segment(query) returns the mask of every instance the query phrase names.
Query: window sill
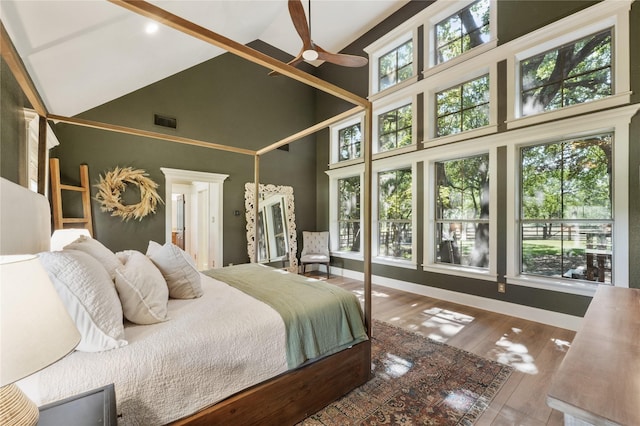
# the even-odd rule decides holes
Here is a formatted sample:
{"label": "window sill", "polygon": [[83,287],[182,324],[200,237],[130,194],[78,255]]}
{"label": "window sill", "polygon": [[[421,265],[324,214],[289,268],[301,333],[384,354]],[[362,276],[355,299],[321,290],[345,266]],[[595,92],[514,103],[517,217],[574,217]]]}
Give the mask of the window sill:
{"label": "window sill", "polygon": [[330,169],[345,167],[357,164],[360,164],[364,162],[364,158],[355,158],[357,159],[346,160],[333,163],[331,163],[328,165]]}
{"label": "window sill", "polygon": [[374,153],[372,157],[373,160],[377,160],[398,155],[410,152],[417,151],[417,144],[414,143],[410,145],[386,151]]}
{"label": "window sill", "polygon": [[444,63],[433,65],[422,71],[423,78],[426,78],[446,70],[493,49],[498,46],[498,40],[495,39],[474,48]]}
{"label": "window sill", "polygon": [[396,267],[417,270],[417,265],[415,262],[388,257],[381,257],[377,256],[372,258],[372,263],[390,266]]}
{"label": "window sill", "polygon": [[602,99],[562,108],[557,110],[544,112],[528,116],[508,119],[506,123],[509,130],[542,123],[588,113],[619,106],[629,104],[632,92],[625,92]]}
{"label": "window sill", "polygon": [[331,251],[330,254],[331,258],[332,257],[355,260],[359,261],[363,261],[363,256],[361,252],[357,252],[335,251]]}
{"label": "window sill", "polygon": [[423,265],[423,271],[469,278],[476,279],[482,279],[492,281],[496,281],[496,274],[492,274],[489,270],[484,270],[469,268],[461,266],[457,266],[431,263],[433,264]]}
{"label": "window sill", "polygon": [[[598,284],[588,284],[584,282],[576,280],[571,281],[558,279],[537,277],[513,276],[507,276],[506,278],[507,284],[516,285],[565,293],[592,297],[597,290]],[[604,286],[609,284],[600,284]]]}
{"label": "window sill", "polygon": [[427,139],[423,143],[424,148],[434,147],[456,142],[488,135],[495,133],[499,130],[497,125],[489,125],[483,127],[451,135]]}
{"label": "window sill", "polygon": [[371,94],[368,99],[371,103],[377,100],[385,97],[393,93],[411,85],[418,81],[418,75],[415,75],[401,82],[377,92]]}

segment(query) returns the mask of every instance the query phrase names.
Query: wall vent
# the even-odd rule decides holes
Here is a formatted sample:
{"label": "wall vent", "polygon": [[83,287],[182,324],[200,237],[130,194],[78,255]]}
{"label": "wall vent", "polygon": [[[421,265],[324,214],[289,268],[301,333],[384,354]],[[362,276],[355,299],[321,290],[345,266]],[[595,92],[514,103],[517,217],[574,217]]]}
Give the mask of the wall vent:
{"label": "wall vent", "polygon": [[166,116],[158,114],[154,114],[154,124],[158,126],[174,129],[178,128],[177,127],[177,119],[173,117]]}

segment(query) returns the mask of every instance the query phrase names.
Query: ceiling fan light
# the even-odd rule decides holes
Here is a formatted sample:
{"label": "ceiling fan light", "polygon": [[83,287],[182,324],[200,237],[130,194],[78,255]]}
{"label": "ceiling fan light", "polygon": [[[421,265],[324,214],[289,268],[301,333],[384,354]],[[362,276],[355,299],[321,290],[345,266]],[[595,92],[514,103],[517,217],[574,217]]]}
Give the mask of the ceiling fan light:
{"label": "ceiling fan light", "polygon": [[306,50],[302,53],[302,57],[306,60],[309,61],[313,61],[318,59],[318,52],[314,50],[308,49],[310,50]]}

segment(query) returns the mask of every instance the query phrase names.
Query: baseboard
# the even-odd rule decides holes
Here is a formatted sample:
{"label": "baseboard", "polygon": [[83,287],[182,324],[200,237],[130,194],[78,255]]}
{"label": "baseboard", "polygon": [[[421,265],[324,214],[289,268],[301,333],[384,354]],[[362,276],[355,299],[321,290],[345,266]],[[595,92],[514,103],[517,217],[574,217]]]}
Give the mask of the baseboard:
{"label": "baseboard", "polygon": [[[380,276],[372,275],[372,283],[383,286],[421,295],[503,314],[570,330],[577,331],[581,325],[582,317],[575,316],[493,299],[417,284]],[[363,280],[364,273],[331,266],[331,274],[359,280]]]}

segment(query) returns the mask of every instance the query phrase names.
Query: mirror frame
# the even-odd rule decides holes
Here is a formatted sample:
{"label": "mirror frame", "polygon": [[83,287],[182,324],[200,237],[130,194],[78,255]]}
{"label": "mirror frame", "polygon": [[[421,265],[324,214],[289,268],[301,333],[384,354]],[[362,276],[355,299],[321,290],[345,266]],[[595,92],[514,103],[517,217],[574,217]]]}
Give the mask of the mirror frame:
{"label": "mirror frame", "polygon": [[[259,184],[259,192],[271,195],[280,194],[284,196],[286,212],[285,212],[287,228],[288,248],[288,255],[289,265],[287,269],[291,272],[298,273],[297,248],[297,233],[295,219],[295,208],[293,190],[291,186],[276,185],[270,184]],[[245,198],[247,241],[247,249],[250,262],[255,264],[255,243],[256,229],[255,208],[255,183],[250,182],[245,184]]]}

